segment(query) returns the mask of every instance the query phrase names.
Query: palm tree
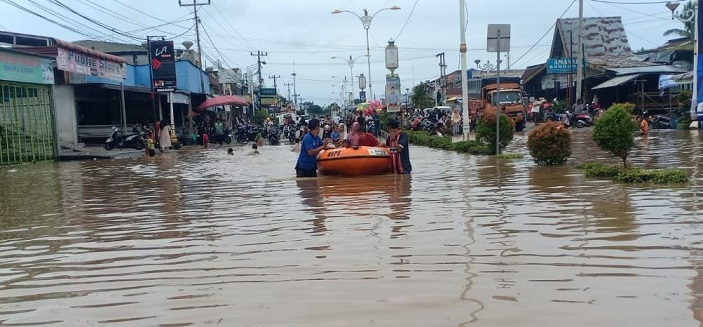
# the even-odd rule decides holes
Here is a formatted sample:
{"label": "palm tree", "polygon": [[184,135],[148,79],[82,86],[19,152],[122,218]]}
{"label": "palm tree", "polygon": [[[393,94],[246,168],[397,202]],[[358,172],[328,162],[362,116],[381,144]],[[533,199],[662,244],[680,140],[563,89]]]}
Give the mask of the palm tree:
{"label": "palm tree", "polygon": [[[693,18],[689,21],[683,21],[684,29],[674,28],[675,29],[670,29],[664,32],[663,36],[675,35],[686,38],[688,42],[692,42],[694,34],[695,24]],[[688,1],[684,6],[681,12],[686,14],[695,10],[692,1]]]}

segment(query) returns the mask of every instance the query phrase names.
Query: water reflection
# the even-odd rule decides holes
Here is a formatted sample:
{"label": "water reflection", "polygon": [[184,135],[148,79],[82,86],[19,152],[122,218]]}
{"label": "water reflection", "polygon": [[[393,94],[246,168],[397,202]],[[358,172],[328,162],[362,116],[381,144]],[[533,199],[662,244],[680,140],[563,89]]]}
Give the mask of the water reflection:
{"label": "water reflection", "polygon": [[[697,132],[683,134],[654,131],[646,141],[641,139],[631,155],[631,162],[654,167],[685,166],[694,172],[691,187],[659,188],[615,184],[609,181],[587,179],[572,167],[574,163],[601,158],[618,163],[591,143],[588,129],[574,130],[574,155],[566,167],[538,167],[528,160],[499,160],[414,147],[411,154],[415,173],[411,176],[391,175],[349,179],[325,176],[315,179],[296,179],[290,167],[296,156],[285,147],[263,147],[260,156],[246,156],[244,150],[228,157],[221,148],[184,150],[147,159],[105,160],[20,166],[0,173],[0,229],[0,325],[111,325],[116,326],[225,325],[292,325],[504,326],[595,325],[654,325],[663,320],[677,326],[701,325],[701,234],[699,200],[703,144]],[[520,136],[507,152],[524,152],[524,136]]]}

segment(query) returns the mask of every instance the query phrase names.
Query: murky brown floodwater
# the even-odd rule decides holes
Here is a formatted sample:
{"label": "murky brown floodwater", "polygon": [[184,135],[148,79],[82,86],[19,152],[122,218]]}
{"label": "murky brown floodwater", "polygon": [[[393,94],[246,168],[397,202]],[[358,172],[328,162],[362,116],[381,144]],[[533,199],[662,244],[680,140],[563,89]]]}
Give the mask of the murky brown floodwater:
{"label": "murky brown floodwater", "polygon": [[[226,156],[224,149],[186,150],[148,160],[143,158],[30,165],[0,171],[0,326],[205,326],[514,326],[701,326],[703,319],[703,231],[701,201],[703,137],[696,132],[654,131],[647,141],[639,144],[632,161],[652,167],[676,166],[690,168],[696,176],[689,187],[659,188],[617,185],[608,181],[586,180],[571,166],[556,168],[535,167],[529,160],[504,161],[412,147],[413,177],[392,175],[369,178],[300,180],[293,178],[294,155],[287,146],[263,148],[260,157],[245,156],[249,149],[239,148],[236,156]],[[588,130],[576,130],[573,162],[609,157],[593,148]],[[524,136],[511,146],[511,152],[524,152]]]}

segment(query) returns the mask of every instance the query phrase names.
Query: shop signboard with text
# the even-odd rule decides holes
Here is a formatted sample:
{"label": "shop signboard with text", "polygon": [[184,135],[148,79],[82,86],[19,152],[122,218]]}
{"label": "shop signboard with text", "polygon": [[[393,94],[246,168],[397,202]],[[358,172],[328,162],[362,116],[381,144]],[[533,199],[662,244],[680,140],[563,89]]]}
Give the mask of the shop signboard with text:
{"label": "shop signboard with text", "polygon": [[152,87],[155,92],[171,92],[175,91],[177,86],[175,62],[175,53],[173,41],[150,41],[149,45],[151,61],[152,79]]}
{"label": "shop signboard with text", "polygon": [[547,74],[575,74],[577,71],[577,60],[574,58],[550,58],[547,62]]}
{"label": "shop signboard with text", "polygon": [[64,71],[86,75],[95,76],[118,81],[122,81],[125,77],[125,71],[121,63],[105,59],[92,55],[78,52],[60,47],[57,48],[57,68]]}
{"label": "shop signboard with text", "polygon": [[9,51],[2,51],[0,48],[0,80],[7,81],[40,84],[54,84],[54,77],[52,64],[52,60],[47,58],[43,58],[21,54]]}

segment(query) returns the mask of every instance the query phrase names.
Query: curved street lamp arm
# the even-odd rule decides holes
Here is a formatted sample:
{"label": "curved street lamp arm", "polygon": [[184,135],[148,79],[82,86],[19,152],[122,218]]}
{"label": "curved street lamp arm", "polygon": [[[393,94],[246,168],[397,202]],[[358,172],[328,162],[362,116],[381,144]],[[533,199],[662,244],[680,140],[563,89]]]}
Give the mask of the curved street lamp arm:
{"label": "curved street lamp arm", "polygon": [[352,14],[358,18],[361,19],[361,15],[360,17],[358,14],[351,11],[345,10],[341,10],[335,9],[337,10],[332,11],[332,14],[344,13],[348,13]]}

